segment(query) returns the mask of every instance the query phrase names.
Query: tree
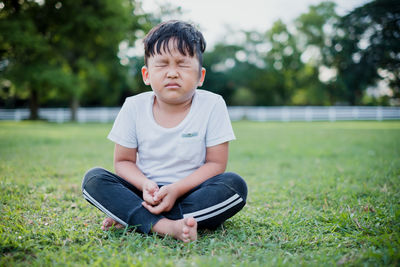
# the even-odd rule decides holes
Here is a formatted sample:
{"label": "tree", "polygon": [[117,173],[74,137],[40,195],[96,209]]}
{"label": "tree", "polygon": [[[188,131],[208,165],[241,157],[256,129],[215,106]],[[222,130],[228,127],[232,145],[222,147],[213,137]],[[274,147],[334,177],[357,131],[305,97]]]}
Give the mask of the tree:
{"label": "tree", "polygon": [[87,91],[96,91],[92,83],[102,89],[101,83],[107,84],[113,69],[118,69],[120,64],[117,55],[120,42],[128,37],[128,31],[134,26],[139,26],[135,23],[138,18],[133,16],[134,2],[119,0],[103,0],[91,1],[81,0],[60,2],[57,0],[50,0],[45,2],[43,10],[48,13],[44,15],[50,19],[51,27],[48,33],[53,36],[51,43],[63,59],[63,63],[68,70],[72,73],[76,80],[75,87],[68,89],[67,93],[70,97],[71,115],[72,120],[76,120],[76,112],[82,95]]}
{"label": "tree", "polygon": [[339,18],[335,11],[336,4],[328,1],[315,5],[311,5],[307,13],[302,14],[294,21],[296,28],[296,36],[297,46],[301,53],[301,59],[305,66],[297,73],[301,86],[296,91],[292,99],[294,104],[315,104],[319,105],[334,104],[340,99],[340,94],[334,85],[333,87],[335,75],[331,75],[336,72],[328,67],[331,65],[332,59],[329,52],[332,44],[331,40],[335,34],[334,24],[338,22]]}
{"label": "tree", "polygon": [[353,105],[360,103],[364,92],[368,86],[375,85],[378,80],[387,79],[393,91],[393,97],[400,98],[400,44],[399,40],[400,36],[400,5],[392,0],[376,0],[355,9],[347,15],[343,17],[338,25],[337,34],[333,40],[331,52],[333,60],[332,65],[338,69],[338,83],[346,89],[346,98],[349,103]]}
{"label": "tree", "polygon": [[[237,61],[235,55],[240,48],[239,46],[220,43],[215,45],[214,49],[205,53],[203,59],[203,64],[207,71],[205,81],[203,87],[206,89],[219,94],[223,96],[225,100],[229,103],[235,88],[238,86],[237,81],[238,76],[235,78],[232,74],[232,70],[237,68]],[[245,75],[242,74],[238,77],[245,79]]]}
{"label": "tree", "polygon": [[[266,49],[264,41],[263,34],[255,31],[243,31],[236,35],[238,39],[243,41],[232,44],[228,44],[224,41],[217,44],[212,51],[206,53],[204,59],[205,66],[207,70],[207,76],[204,87],[217,93],[221,94],[229,105],[262,105],[274,103],[274,87],[269,86],[268,81],[267,83],[265,74],[269,72],[265,68],[264,58],[266,54]],[[235,33],[227,33],[231,36]]]}
{"label": "tree", "polygon": [[[126,78],[127,68],[122,66],[118,57],[119,45],[123,39],[132,44],[137,38],[137,31],[143,29],[143,25],[147,25],[147,14],[132,14],[139,2],[127,0],[103,0],[89,1],[85,0],[67,1],[48,0],[43,2],[35,1],[14,1],[0,1],[0,79],[4,81],[11,81],[13,87],[22,92],[29,91],[32,120],[38,118],[38,110],[40,99],[45,98],[49,95],[56,95],[70,101],[72,119],[76,120],[76,111],[82,96],[96,95],[100,93],[105,98],[116,99],[118,94],[113,92],[109,88],[118,88],[123,91],[127,86]],[[57,94],[51,93],[55,90]]]}
{"label": "tree", "polygon": [[50,88],[66,86],[70,83],[70,76],[62,70],[60,63],[61,59],[52,48],[48,41],[46,19],[40,15],[41,7],[37,2],[25,1],[4,1],[0,10],[0,60],[2,68],[0,70],[0,79],[3,81],[10,80],[17,89],[17,94],[29,94],[30,119],[39,119],[38,109],[41,98],[45,96]]}
{"label": "tree", "polygon": [[[280,20],[278,20],[273,25],[271,29],[266,32],[265,37],[265,43],[269,44],[270,48],[264,57],[265,64],[265,68],[259,78],[256,82],[262,82],[260,86],[256,86],[257,94],[258,98],[261,102],[258,104],[279,105],[287,105],[291,104],[291,97],[300,86],[297,74],[302,68],[303,64],[300,59],[301,54],[296,44],[297,44],[295,37],[292,32],[288,29],[287,25]],[[266,93],[262,93],[263,89]]]}

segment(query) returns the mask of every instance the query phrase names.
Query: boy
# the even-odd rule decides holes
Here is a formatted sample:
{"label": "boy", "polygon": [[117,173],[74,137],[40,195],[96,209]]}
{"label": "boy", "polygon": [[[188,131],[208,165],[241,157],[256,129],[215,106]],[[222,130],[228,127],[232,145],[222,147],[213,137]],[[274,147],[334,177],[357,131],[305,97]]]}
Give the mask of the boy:
{"label": "boy", "polygon": [[145,66],[141,69],[144,83],[151,86],[153,92],[147,92],[127,98],[118,115],[108,138],[115,142],[114,159],[115,174],[101,168],[95,168],[88,171],[83,180],[82,187],[84,198],[109,216],[103,222],[102,229],[107,230],[113,225],[117,228],[135,226],[137,231],[144,233],[154,232],[163,235],[169,235],[185,242],[197,240],[197,228],[214,229],[239,211],[245,204],[247,193],[246,182],[235,173],[225,173],[228,157],[228,142],[235,139],[224,100],[219,95],[196,89],[203,84],[206,70],[202,67],[202,56],[206,45],[202,34],[191,25],[180,21],[168,21],[153,28],[144,39],[145,55]]}

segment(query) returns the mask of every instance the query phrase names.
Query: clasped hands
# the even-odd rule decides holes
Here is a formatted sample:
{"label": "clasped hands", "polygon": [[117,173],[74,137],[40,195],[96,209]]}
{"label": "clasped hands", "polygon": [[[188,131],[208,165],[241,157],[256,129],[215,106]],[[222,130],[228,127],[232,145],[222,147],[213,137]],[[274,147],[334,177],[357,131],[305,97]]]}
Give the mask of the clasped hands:
{"label": "clasped hands", "polygon": [[142,205],[153,214],[161,214],[159,213],[170,211],[174,205],[176,200],[178,197],[178,193],[174,189],[172,184],[166,185],[160,188],[158,186],[154,181],[149,180],[144,183],[143,188],[143,200]]}

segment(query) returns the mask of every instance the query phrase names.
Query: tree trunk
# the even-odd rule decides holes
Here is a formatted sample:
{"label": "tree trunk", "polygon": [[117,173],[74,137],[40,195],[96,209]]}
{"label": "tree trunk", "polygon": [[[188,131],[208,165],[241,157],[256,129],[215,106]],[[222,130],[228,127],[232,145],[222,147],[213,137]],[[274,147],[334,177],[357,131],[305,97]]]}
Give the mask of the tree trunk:
{"label": "tree trunk", "polygon": [[38,91],[33,88],[30,88],[30,94],[29,105],[30,113],[29,120],[38,120],[39,118],[39,100]]}
{"label": "tree trunk", "polygon": [[72,99],[71,105],[70,110],[71,108],[71,121],[76,122],[77,120],[77,114],[79,106],[79,101],[78,97],[74,96]]}
{"label": "tree trunk", "polygon": [[351,90],[351,94],[349,100],[351,106],[359,105],[360,104],[361,96],[362,98],[362,93],[361,89],[356,89],[352,91]]}

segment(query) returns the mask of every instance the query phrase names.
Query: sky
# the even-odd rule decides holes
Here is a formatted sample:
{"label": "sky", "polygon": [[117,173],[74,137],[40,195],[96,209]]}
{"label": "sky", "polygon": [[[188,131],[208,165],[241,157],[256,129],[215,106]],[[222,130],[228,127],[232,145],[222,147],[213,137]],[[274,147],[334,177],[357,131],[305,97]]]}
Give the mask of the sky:
{"label": "sky", "polygon": [[[149,12],[153,13],[158,11],[158,3],[170,3],[175,6],[181,6],[183,13],[183,20],[189,21],[199,26],[209,46],[211,46],[221,39],[227,32],[227,27],[237,30],[255,30],[263,32],[269,29],[276,20],[281,19],[286,23],[290,22],[301,14],[307,12],[310,5],[315,5],[321,2],[321,0],[144,0],[142,6],[145,12]],[[338,5],[336,10],[339,15],[343,15],[355,8],[369,2],[369,0],[333,0]]]}

